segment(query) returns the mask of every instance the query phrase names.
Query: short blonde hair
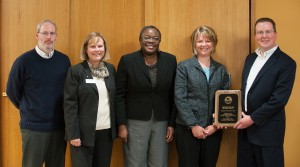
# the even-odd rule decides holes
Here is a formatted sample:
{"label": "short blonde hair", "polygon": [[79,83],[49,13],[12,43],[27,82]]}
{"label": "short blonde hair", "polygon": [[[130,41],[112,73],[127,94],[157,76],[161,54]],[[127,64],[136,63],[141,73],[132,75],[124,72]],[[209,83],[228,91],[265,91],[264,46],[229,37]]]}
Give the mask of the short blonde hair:
{"label": "short blonde hair", "polygon": [[201,34],[205,37],[206,37],[210,40],[212,41],[214,47],[211,54],[212,56],[215,52],[215,49],[218,41],[217,36],[215,32],[210,26],[204,26],[206,25],[198,27],[193,31],[191,38],[192,45],[192,49],[194,54],[197,55],[196,45],[196,41],[199,35]]}
{"label": "short blonde hair", "polygon": [[101,39],[102,39],[104,44],[105,54],[103,58],[103,60],[107,60],[110,59],[110,56],[106,42],[104,38],[100,33],[96,32],[91,32],[86,38],[83,43],[80,51],[80,56],[81,60],[88,60],[88,56],[86,52],[88,45],[89,44],[92,42],[96,43]]}

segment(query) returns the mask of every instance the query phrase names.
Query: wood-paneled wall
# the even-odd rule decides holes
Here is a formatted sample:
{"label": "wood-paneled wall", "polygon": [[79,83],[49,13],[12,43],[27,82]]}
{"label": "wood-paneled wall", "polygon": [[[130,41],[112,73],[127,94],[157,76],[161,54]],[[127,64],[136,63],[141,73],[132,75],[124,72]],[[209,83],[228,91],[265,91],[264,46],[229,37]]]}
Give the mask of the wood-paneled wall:
{"label": "wood-paneled wall", "polygon": [[[50,19],[57,23],[58,29],[58,36],[55,48],[65,53],[70,57],[72,64],[76,64],[80,62],[79,53],[80,47],[87,34],[93,31],[101,32],[106,38],[111,56],[110,62],[117,66],[119,60],[122,55],[139,49],[138,37],[141,28],[146,25],[155,25],[161,30],[162,38],[160,49],[176,55],[178,62],[191,57],[192,53],[190,38],[191,33],[197,26],[204,25],[209,25],[213,27],[218,35],[219,41],[214,59],[226,65],[228,71],[232,77],[232,89],[240,89],[241,73],[245,57],[249,52],[249,42],[250,0],[184,0],[180,1],[168,0],[93,0],[86,1],[76,0],[29,0],[25,1],[17,0],[0,0],[1,9],[0,16],[1,30],[0,43],[1,47],[0,54],[1,58],[0,62],[1,68],[1,92],[5,92],[8,75],[13,62],[18,56],[26,51],[31,49],[35,46],[36,42],[35,36],[36,26],[41,20]],[[21,166],[21,145],[22,147],[19,125],[19,112],[9,101],[7,97],[1,95],[0,130],[0,166],[7,167]],[[236,131],[232,129],[228,129],[224,131],[220,155],[218,162],[218,167],[231,167],[235,166],[236,160]],[[111,167],[118,167],[123,166],[122,149],[122,143],[117,139],[114,144],[114,148]],[[177,167],[177,155],[174,142],[170,146],[169,167]],[[71,166],[69,150],[67,153],[66,167]]]}

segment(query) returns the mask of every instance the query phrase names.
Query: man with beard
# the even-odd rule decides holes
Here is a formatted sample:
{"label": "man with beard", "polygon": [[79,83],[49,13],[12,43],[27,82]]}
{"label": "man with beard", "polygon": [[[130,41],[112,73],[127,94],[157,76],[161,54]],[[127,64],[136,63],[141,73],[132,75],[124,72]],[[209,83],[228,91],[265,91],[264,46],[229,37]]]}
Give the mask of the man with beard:
{"label": "man with beard", "polygon": [[159,50],[159,45],[161,41],[161,34],[158,28],[154,26],[146,26],[141,30],[139,38],[141,49],[135,52],[122,56],[118,66],[116,81],[117,92],[116,93],[116,110],[117,122],[119,126],[118,136],[123,140],[124,156],[124,165],[127,167],[168,167],[168,144],[173,138],[176,111],[174,104],[174,82],[177,64],[175,56]]}
{"label": "man with beard", "polygon": [[66,144],[64,137],[63,97],[64,83],[67,71],[70,66],[70,60],[66,55],[54,49],[54,44],[56,40],[57,30],[55,23],[49,20],[45,20],[37,25],[37,30],[36,34],[37,44],[35,48],[23,54],[16,59],[11,69],[7,85],[7,94],[12,103],[20,110],[20,129],[22,137],[22,154],[23,152],[22,163],[22,167],[42,167],[44,165],[48,167],[64,167]]}

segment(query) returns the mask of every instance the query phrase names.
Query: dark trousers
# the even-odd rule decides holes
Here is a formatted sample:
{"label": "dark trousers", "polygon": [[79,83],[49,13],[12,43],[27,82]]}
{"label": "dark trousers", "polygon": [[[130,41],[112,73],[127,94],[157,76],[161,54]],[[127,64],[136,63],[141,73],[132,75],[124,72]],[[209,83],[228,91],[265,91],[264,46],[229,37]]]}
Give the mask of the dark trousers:
{"label": "dark trousers", "polygon": [[64,167],[65,165],[65,158],[66,142],[64,139],[64,130],[59,131],[49,132],[34,131],[25,129],[21,129],[22,141],[22,150],[23,154],[22,159],[22,166],[25,167],[43,167],[43,163],[46,167]]}
{"label": "dark trousers", "polygon": [[186,127],[181,125],[177,125],[176,128],[175,138],[177,150],[178,152],[178,161],[179,167],[215,167],[217,162],[219,153],[222,136],[222,131],[217,131],[213,134],[205,139],[198,139],[194,137],[191,130]]}
{"label": "dark trousers", "polygon": [[95,145],[93,146],[86,146],[82,145],[79,147],[71,146],[71,153],[72,167],[110,167],[111,158],[112,154],[113,141],[111,137],[111,129],[106,129],[102,130],[98,130],[96,131],[95,140]]}
{"label": "dark trousers", "polygon": [[247,132],[246,130],[239,130],[239,135],[238,133],[239,138],[238,140],[237,167],[284,167],[284,157],[283,146],[276,147],[262,146],[252,144],[248,141]]}

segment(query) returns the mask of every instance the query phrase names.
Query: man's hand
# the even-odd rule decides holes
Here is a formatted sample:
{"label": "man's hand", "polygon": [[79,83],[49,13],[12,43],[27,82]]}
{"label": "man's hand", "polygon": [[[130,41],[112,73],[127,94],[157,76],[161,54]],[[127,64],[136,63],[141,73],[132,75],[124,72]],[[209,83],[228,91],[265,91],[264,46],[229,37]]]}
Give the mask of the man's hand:
{"label": "man's hand", "polygon": [[245,114],[246,113],[242,112],[242,119],[237,122],[234,126],[234,128],[239,129],[243,129],[247,128],[253,124],[254,122],[250,116]]}

